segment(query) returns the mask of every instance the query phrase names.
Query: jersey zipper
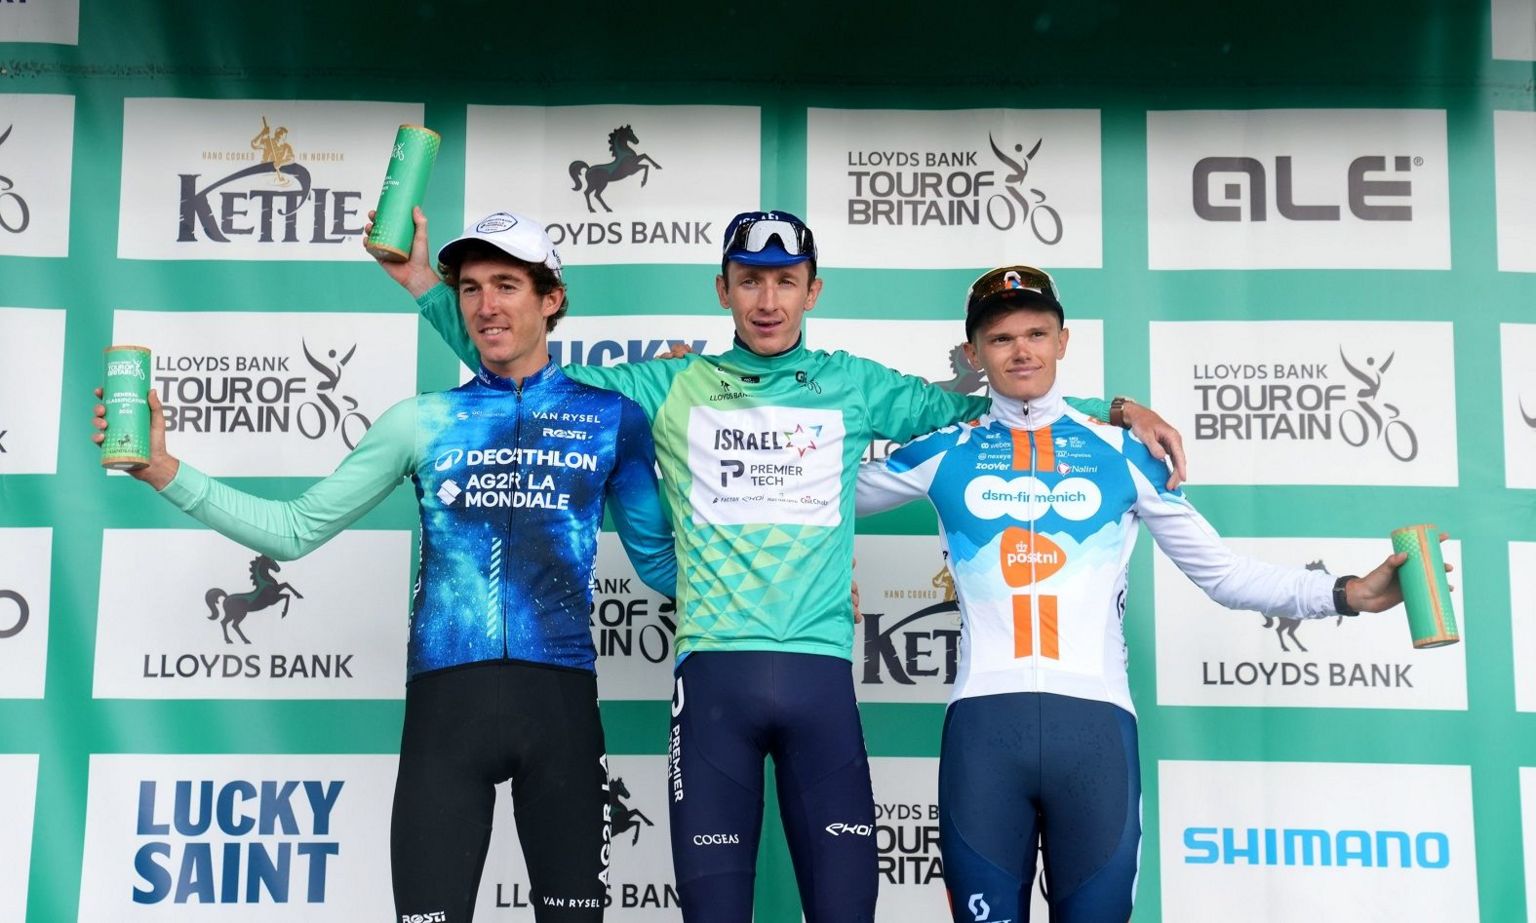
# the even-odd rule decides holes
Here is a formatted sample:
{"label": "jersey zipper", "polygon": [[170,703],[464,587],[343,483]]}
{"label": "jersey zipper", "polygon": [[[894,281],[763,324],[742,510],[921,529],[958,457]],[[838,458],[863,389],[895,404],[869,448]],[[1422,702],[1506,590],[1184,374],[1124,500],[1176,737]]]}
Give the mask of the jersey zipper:
{"label": "jersey zipper", "polygon": [[[1036,570],[1035,551],[1037,542],[1036,529],[1037,518],[1035,504],[1037,490],[1032,487],[1027,505],[1030,520],[1028,526],[1030,561],[1030,573],[1031,655],[1035,692],[1041,691],[1040,660],[1043,638],[1040,631],[1040,618],[1039,614],[1040,598],[1039,589],[1036,583]],[[1030,427],[1031,404],[1026,401],[1023,406],[1023,416],[1030,447],[1030,477],[1033,485],[1038,485],[1038,449],[1035,432]]]}
{"label": "jersey zipper", "polygon": [[[514,382],[515,410],[513,446],[514,451],[512,477],[514,496],[517,490],[520,472],[521,426],[523,411],[521,400],[523,382]],[[510,569],[509,562],[504,560],[501,570],[501,582],[503,659],[510,659],[508,607],[509,603],[509,579]],[[515,512],[515,507],[509,505],[505,526],[506,540],[503,547],[510,549],[512,545],[512,525]]]}

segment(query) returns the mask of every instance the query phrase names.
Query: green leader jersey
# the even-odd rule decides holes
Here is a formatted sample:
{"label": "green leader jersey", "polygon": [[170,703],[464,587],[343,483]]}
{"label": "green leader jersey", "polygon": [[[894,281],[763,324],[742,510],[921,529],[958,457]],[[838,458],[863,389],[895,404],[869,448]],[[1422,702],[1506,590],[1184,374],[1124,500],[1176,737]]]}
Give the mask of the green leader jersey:
{"label": "green leader jersey", "polygon": [[[903,442],[948,425],[982,416],[991,405],[988,398],[954,394],[860,356],[806,349],[801,341],[785,353],[764,357],[749,351],[740,342],[720,355],[649,361],[607,367],[567,366],[564,374],[579,382],[619,392],[639,404],[650,421],[666,506],[674,527],[678,570],[678,657],[696,651],[785,651],[851,658],[853,639],[852,602],[855,482],[859,465],[876,437]],[[479,356],[467,333],[453,289],[441,284],[417,299],[423,315],[470,368],[479,367]],[[1107,420],[1108,406],[1103,400],[1073,401],[1083,413]]]}

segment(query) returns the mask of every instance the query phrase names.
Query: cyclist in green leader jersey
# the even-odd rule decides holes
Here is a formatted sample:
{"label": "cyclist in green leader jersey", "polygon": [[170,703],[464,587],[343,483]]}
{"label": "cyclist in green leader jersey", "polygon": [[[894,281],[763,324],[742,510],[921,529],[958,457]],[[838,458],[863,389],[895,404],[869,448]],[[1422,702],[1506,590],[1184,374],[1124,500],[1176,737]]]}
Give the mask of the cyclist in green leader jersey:
{"label": "cyclist in green leader jersey", "polygon": [[[735,322],[736,344],[722,354],[608,367],[577,366],[564,370],[572,379],[621,392],[638,403],[650,419],[677,543],[679,620],[669,779],[674,861],[685,921],[748,922],[761,820],[763,757],[773,755],[782,813],[807,921],[872,922],[877,884],[873,799],[849,664],[853,642],[851,601],[854,483],[859,462],[875,437],[902,441],[986,412],[987,399],[953,394],[864,358],[804,348],[801,321],[822,292],[811,231],[783,211],[738,215],[727,228],[716,294]],[[442,285],[427,262],[425,218],[418,211],[412,258],[384,269],[417,298],[422,312],[467,364],[478,361],[449,287]],[[1131,408],[1132,421],[1150,446],[1167,445],[1181,469],[1179,436],[1147,408]],[[1104,401],[1080,401],[1082,411],[1105,419],[1109,406]]]}

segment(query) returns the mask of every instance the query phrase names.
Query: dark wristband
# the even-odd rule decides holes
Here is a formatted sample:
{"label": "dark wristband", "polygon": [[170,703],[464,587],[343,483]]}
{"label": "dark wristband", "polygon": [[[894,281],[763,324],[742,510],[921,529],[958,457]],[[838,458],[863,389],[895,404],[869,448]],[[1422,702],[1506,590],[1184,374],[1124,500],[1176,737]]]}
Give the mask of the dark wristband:
{"label": "dark wristband", "polygon": [[1127,428],[1124,416],[1124,406],[1128,399],[1123,396],[1116,396],[1111,401],[1109,407],[1109,422],[1112,426],[1123,429]]}
{"label": "dark wristband", "polygon": [[1338,614],[1344,616],[1354,616],[1359,614],[1359,610],[1352,608],[1348,603],[1346,589],[1347,584],[1350,580],[1358,579],[1356,575],[1348,575],[1337,578],[1333,587],[1333,600],[1335,609]]}

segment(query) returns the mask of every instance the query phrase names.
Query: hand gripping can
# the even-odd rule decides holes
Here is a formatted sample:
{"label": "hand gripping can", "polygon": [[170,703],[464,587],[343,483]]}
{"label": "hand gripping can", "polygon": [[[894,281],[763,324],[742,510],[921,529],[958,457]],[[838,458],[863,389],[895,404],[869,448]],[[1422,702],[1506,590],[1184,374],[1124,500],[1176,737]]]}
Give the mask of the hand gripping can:
{"label": "hand gripping can", "polygon": [[1431,524],[1419,524],[1396,529],[1391,534],[1394,553],[1406,553],[1408,558],[1398,573],[1415,648],[1429,648],[1458,643],[1459,635],[1436,527]]}
{"label": "hand gripping can", "polygon": [[414,233],[413,208],[421,203],[440,144],[440,136],[427,128],[406,124],[399,127],[378,202],[372,230],[365,243],[366,250],[377,259],[398,262],[409,260]]}
{"label": "hand gripping can", "polygon": [[148,466],[150,451],[150,412],[148,404],[151,364],[151,351],[143,346],[115,345],[105,348],[103,390],[107,427],[101,453],[101,466],[118,470],[132,470]]}

